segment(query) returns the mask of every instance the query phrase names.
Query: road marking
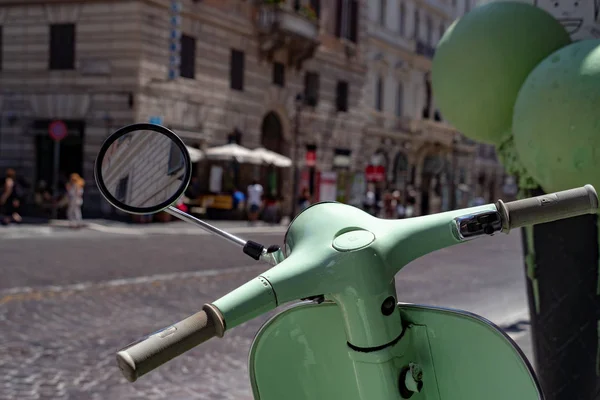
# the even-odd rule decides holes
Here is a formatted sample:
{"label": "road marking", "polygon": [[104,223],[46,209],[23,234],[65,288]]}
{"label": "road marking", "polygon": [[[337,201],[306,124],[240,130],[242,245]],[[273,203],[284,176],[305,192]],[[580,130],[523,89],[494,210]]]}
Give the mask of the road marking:
{"label": "road marking", "polygon": [[[169,228],[167,227],[155,229],[151,228],[134,228],[114,226],[108,226],[91,223],[86,229],[80,230],[70,230],[60,227],[52,227],[48,226],[20,228],[9,228],[5,231],[0,228],[0,239],[5,240],[9,240],[33,238],[53,238],[78,236],[86,232],[97,232],[107,234],[138,236],[169,235],[214,235],[214,234],[192,226],[190,227]],[[245,234],[264,235],[273,234],[282,235],[287,231],[287,227],[281,226],[262,226],[252,227],[242,227],[224,228],[225,231],[232,234]]]}
{"label": "road marking", "polygon": [[213,269],[199,271],[164,274],[159,274],[148,276],[129,278],[116,279],[107,281],[93,282],[84,282],[66,285],[52,285],[36,287],[19,287],[0,290],[0,305],[15,300],[34,299],[38,300],[47,295],[55,294],[63,292],[79,292],[94,288],[107,288],[132,285],[142,285],[151,283],[194,278],[216,276],[230,273],[243,272],[254,269],[261,271],[265,270],[270,266],[260,263],[237,267]]}

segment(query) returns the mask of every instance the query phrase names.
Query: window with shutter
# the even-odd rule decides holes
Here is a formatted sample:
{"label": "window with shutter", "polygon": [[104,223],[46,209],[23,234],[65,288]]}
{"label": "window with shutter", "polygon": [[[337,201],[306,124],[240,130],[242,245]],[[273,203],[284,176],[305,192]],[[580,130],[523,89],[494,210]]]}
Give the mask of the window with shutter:
{"label": "window with shutter", "polygon": [[244,90],[244,62],[245,56],[244,52],[237,50],[233,49],[231,50],[230,71],[230,85],[231,89],[242,91]]}
{"label": "window with shutter", "polygon": [[378,77],[376,82],[375,93],[375,106],[376,110],[381,111],[383,111],[383,81],[382,77]]}
{"label": "window with shutter", "polygon": [[415,9],[414,14],[414,27],[413,38],[415,39],[419,39],[420,35],[420,19],[419,10],[417,9]]}
{"label": "window with shutter", "polygon": [[396,116],[398,117],[402,117],[403,113],[403,98],[404,94],[403,85],[402,83],[398,83],[396,98]]}
{"label": "window with shutter", "polygon": [[405,34],[405,4],[402,2],[399,7],[399,15],[398,19],[399,27],[399,31],[400,35],[404,36]]}
{"label": "window with shutter", "polygon": [[190,36],[182,35],[181,38],[181,48],[180,71],[180,76],[185,78],[194,79],[195,77],[195,63],[196,43],[196,39]]}
{"label": "window with shutter", "polygon": [[3,68],[3,28],[4,27],[0,26],[0,70],[4,69]]}
{"label": "window with shutter", "polygon": [[119,201],[124,202],[125,202],[127,196],[128,188],[129,176],[127,176],[120,179],[117,185],[116,194],[115,198]]}
{"label": "window with shutter", "polygon": [[379,23],[381,26],[385,26],[387,10],[387,0],[380,0],[379,19]]}
{"label": "window with shutter", "polygon": [[185,162],[181,149],[177,146],[175,142],[172,142],[170,148],[168,164],[167,173],[169,175],[173,175],[184,168]]}
{"label": "window with shutter", "polygon": [[313,107],[317,105],[319,100],[319,74],[312,72],[307,72],[305,75],[304,101],[308,105]]}
{"label": "window with shutter", "polygon": [[358,39],[358,27],[359,15],[358,0],[350,0],[350,11],[349,16],[350,14],[349,23],[350,27],[348,39],[356,43]]}
{"label": "window with shutter", "polygon": [[427,44],[431,46],[435,45],[434,44],[433,41],[433,24],[431,18],[428,16],[426,20],[427,40]]}
{"label": "window with shutter", "polygon": [[285,67],[282,63],[276,62],[274,63],[273,64],[273,75],[272,79],[274,84],[278,86],[283,87],[285,86]]}
{"label": "window with shutter", "polygon": [[343,16],[344,10],[344,0],[336,0],[336,7],[335,36],[340,38],[342,37],[344,14]]}
{"label": "window with shutter", "polygon": [[49,70],[70,70],[75,69],[75,24],[51,24],[50,29]]}
{"label": "window with shutter", "polygon": [[348,111],[348,82],[344,81],[338,81],[336,89],[336,107],[337,111],[345,112]]}
{"label": "window with shutter", "polygon": [[356,43],[358,36],[358,12],[359,8],[358,0],[337,0],[336,25],[335,33],[337,37],[344,38]]}

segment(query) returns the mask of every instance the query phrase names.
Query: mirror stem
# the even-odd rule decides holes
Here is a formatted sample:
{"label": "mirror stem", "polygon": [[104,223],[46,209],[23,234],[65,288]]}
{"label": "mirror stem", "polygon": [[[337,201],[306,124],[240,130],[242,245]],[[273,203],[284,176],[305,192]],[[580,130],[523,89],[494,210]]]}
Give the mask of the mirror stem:
{"label": "mirror stem", "polygon": [[192,223],[211,233],[215,234],[227,240],[232,243],[242,247],[246,246],[247,241],[228,233],[213,226],[180,210],[172,206],[170,206],[164,210],[164,211],[186,222]]}

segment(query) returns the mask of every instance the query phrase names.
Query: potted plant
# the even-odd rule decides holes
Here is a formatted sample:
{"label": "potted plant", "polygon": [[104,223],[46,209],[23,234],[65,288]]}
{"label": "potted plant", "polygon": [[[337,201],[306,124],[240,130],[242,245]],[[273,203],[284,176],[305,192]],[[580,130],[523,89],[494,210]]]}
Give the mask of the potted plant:
{"label": "potted plant", "polygon": [[317,21],[318,18],[315,10],[309,5],[302,5],[299,10],[299,14],[312,21]]}

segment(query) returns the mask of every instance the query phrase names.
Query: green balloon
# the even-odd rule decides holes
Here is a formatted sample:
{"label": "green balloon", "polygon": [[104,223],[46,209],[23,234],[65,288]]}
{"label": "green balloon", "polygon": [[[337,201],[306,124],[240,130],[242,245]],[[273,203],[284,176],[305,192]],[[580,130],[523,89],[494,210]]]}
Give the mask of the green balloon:
{"label": "green balloon", "polygon": [[537,180],[545,191],[554,192],[588,184],[600,189],[600,40],[587,40],[574,43],[553,53],[532,71],[520,91],[515,105],[513,119],[513,130],[515,145],[519,158],[531,176]]}
{"label": "green balloon", "polygon": [[510,129],[514,104],[519,90],[528,75],[543,59],[556,50],[570,43],[570,37],[561,24],[548,13],[532,5],[514,2],[491,3],[478,7],[451,25],[438,44],[432,66],[432,85],[434,98],[444,118],[471,139],[497,145],[503,133]]}

